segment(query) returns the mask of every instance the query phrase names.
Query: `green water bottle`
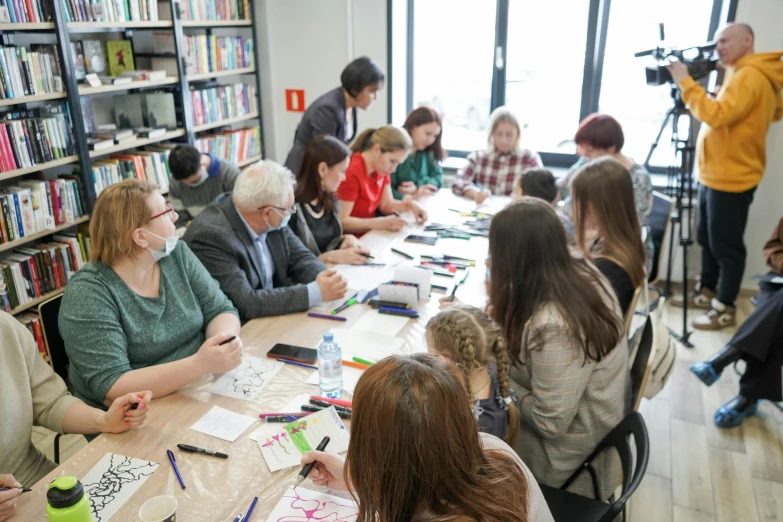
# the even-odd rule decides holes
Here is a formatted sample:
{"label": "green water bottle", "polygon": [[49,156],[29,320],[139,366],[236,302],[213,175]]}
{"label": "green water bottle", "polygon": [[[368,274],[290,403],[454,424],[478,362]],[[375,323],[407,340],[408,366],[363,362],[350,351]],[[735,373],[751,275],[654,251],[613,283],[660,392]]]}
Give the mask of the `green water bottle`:
{"label": "green water bottle", "polygon": [[85,492],[82,485],[75,477],[67,476],[60,476],[48,485],[47,499],[48,503],[46,510],[48,522],[94,522],[89,497]]}

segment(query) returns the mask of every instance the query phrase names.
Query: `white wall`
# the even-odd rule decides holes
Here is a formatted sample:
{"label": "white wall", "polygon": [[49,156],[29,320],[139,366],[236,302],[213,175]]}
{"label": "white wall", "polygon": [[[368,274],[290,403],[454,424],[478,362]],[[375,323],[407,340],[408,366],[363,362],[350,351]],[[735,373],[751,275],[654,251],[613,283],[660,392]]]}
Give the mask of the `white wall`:
{"label": "white wall", "polygon": [[[260,22],[256,37],[260,51],[262,79],[262,103],[267,157],[283,163],[292,145],[296,127],[302,114],[285,111],[285,89],[305,89],[305,101],[308,105],[322,94],[338,86],[340,74],[345,66],[356,57],[367,55],[377,62],[383,70],[387,71],[386,18],[386,0],[255,0]],[[381,90],[377,101],[365,112],[359,111],[359,128],[376,127],[387,123],[387,90]]]}

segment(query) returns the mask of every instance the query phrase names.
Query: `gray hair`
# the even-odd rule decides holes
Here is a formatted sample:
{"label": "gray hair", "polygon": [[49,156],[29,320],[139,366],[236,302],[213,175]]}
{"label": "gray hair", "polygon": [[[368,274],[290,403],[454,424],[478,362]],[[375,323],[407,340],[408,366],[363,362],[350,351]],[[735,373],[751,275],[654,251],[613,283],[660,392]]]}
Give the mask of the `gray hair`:
{"label": "gray hair", "polygon": [[286,207],[289,192],[294,189],[295,177],[289,169],[271,160],[262,160],[246,168],[237,178],[234,186],[233,197],[236,204],[244,209],[251,210],[267,206]]}

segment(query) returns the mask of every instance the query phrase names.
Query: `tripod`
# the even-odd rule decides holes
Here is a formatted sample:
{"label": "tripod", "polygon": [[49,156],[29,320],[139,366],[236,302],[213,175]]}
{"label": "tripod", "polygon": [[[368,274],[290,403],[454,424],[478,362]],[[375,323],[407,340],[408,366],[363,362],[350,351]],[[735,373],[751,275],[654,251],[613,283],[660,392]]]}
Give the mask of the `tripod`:
{"label": "tripod", "polygon": [[[679,244],[682,249],[683,286],[685,297],[683,304],[682,323],[682,333],[678,334],[670,328],[670,334],[685,346],[690,348],[694,345],[688,341],[692,332],[688,331],[688,302],[687,297],[688,247],[693,244],[691,224],[692,205],[692,175],[695,154],[696,130],[693,119],[681,98],[679,90],[676,85],[671,85],[671,94],[674,104],[667,112],[663,122],[645,160],[645,168],[649,168],[649,164],[654,152],[659,145],[660,139],[669,122],[671,122],[671,143],[674,150],[675,163],[667,167],[667,194],[675,199],[675,212],[672,217],[672,223],[679,223]],[[663,294],[668,298],[671,294],[671,285],[674,250],[674,233],[670,233],[669,240],[667,275]],[[681,136],[679,126],[682,117],[688,120],[687,136]]]}

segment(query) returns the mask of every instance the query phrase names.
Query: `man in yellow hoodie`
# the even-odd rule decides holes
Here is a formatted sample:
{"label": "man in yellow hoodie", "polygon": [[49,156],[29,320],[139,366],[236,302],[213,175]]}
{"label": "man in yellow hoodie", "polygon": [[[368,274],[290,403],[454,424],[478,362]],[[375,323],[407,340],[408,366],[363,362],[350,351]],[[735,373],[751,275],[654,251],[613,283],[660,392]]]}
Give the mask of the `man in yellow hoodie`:
{"label": "man in yellow hoodie", "polygon": [[[745,267],[746,251],[743,239],[750,205],[756,188],[763,176],[766,164],[766,136],[770,124],[783,116],[781,93],[783,86],[783,52],[754,53],[754,31],[746,24],[737,23],[725,26],[717,34],[717,52],[722,66],[728,71],[719,93],[714,99],[688,74],[687,66],[676,61],[668,67],[674,80],[680,87],[683,101],[689,106],[692,115],[702,123],[696,149],[699,171],[699,218],[697,238],[702,248],[702,273],[699,288],[688,294],[689,306],[709,310],[691,323],[697,329],[715,330],[736,324],[735,305]],[[682,306],[683,297],[672,299],[673,305]]]}

